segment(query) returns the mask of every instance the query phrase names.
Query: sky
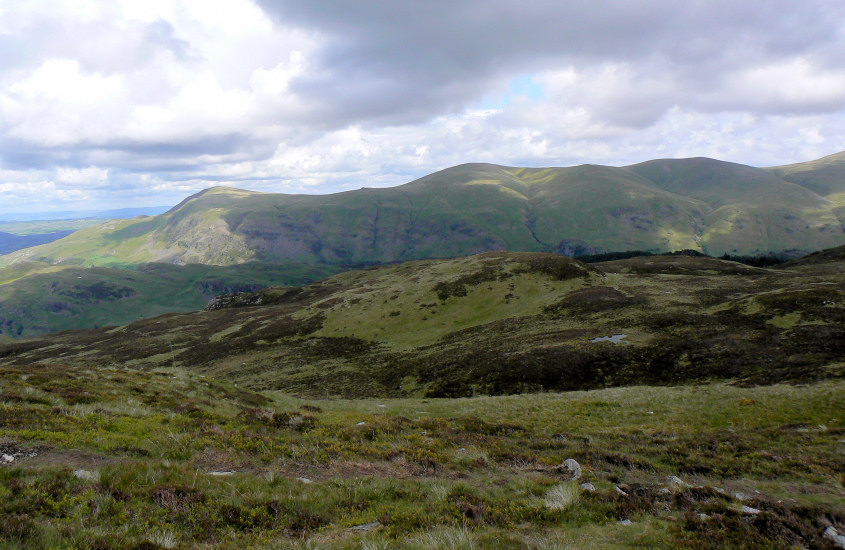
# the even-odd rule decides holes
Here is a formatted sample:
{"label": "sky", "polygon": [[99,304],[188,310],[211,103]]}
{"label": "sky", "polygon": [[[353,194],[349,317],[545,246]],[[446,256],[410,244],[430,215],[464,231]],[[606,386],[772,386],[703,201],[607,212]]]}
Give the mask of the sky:
{"label": "sky", "polygon": [[0,213],[168,205],[204,188],[223,185],[268,192],[319,193],[397,185],[465,161],[519,166],[567,166],[586,163],[620,166],[650,159],[706,156],[759,167],[804,161],[845,150],[845,3],[840,0],[589,0],[520,2],[509,0],[0,0]]}

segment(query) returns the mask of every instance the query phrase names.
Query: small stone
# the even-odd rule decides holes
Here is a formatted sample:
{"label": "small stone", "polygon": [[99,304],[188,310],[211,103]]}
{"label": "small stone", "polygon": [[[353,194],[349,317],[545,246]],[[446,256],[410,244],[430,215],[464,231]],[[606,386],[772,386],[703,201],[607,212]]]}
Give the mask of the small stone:
{"label": "small stone", "polygon": [[365,426],[366,424],[367,423],[363,421],[356,423],[356,426]]}
{"label": "small stone", "polygon": [[661,487],[658,491],[659,494],[669,494],[670,492],[670,490],[668,488],[664,487],[662,489]]}
{"label": "small stone", "polygon": [[698,516],[698,517],[701,521],[705,521],[711,518],[710,517],[709,515],[703,513],[699,513]]}
{"label": "small stone", "polygon": [[755,508],[744,505],[743,504],[740,511],[745,514],[756,515],[760,513],[760,510]]}
{"label": "small stone", "polygon": [[689,487],[689,484],[688,484],[676,476],[672,475],[667,477],[666,483],[671,486],[682,488]]}
{"label": "small stone", "polygon": [[371,523],[361,524],[350,527],[351,530],[361,531],[365,531],[374,529],[380,527],[382,524],[379,522],[373,522]]}
{"label": "small stone", "polygon": [[303,477],[299,477],[295,479],[304,484],[311,484],[314,482],[313,481],[307,478]]}
{"label": "small stone", "polygon": [[628,494],[618,486],[615,486],[615,492],[620,495],[623,496],[628,496]]}
{"label": "small stone", "polygon": [[624,526],[628,526],[632,525],[633,522],[631,521],[632,520],[626,519],[618,522],[619,524]]}
{"label": "small stone", "polygon": [[838,533],[836,529],[830,526],[824,531],[823,536],[832,542],[837,547],[845,549],[845,536]]}
{"label": "small stone", "polygon": [[211,471],[207,473],[207,475],[212,476],[229,476],[234,474],[234,471]]}
{"label": "small stone", "polygon": [[596,490],[595,486],[591,483],[587,482],[585,482],[580,484],[581,489],[588,492],[595,492]]}
{"label": "small stone", "polygon": [[569,458],[564,461],[563,465],[572,475],[573,480],[577,479],[581,477],[581,466],[576,460]]}
{"label": "small stone", "polygon": [[749,499],[750,497],[744,493],[736,492],[735,494],[734,492],[734,497],[736,500],[743,501]]}
{"label": "small stone", "polygon": [[11,463],[15,461],[15,457],[12,455],[7,454],[3,454],[2,457],[2,461],[5,463]]}

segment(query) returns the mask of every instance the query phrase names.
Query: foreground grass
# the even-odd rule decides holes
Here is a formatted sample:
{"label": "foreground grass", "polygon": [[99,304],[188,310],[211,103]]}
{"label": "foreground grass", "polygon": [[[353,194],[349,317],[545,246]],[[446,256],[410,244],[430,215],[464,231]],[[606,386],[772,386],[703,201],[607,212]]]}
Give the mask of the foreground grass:
{"label": "foreground grass", "polygon": [[[825,547],[824,528],[845,523],[845,470],[842,453],[845,382],[742,388],[724,384],[677,387],[641,387],[581,392],[455,399],[337,400],[307,401],[281,394],[259,394],[182,370],[139,371],[118,369],[89,370],[54,366],[0,370],[0,452],[16,458],[0,468],[0,546],[11,548],[512,548],[758,548]],[[568,457],[580,462],[582,477],[575,482],[561,464]],[[669,475],[678,476],[684,484],[666,482]],[[581,482],[593,483],[595,491],[581,489]],[[760,511],[742,513],[743,505]]]}

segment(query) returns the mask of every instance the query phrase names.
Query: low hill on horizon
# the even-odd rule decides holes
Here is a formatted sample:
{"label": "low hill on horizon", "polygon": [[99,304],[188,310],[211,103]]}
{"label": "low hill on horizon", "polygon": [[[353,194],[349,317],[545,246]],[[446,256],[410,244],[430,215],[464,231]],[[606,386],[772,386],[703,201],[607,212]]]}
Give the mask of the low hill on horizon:
{"label": "low hill on horizon", "polygon": [[704,158],[654,160],[626,167],[584,165],[565,168],[517,168],[486,164],[466,164],[449,168],[397,187],[359,190],[329,195],[296,195],[259,193],[218,186],[195,194],[167,212],[154,217],[111,221],[87,228],[58,241],[0,257],[0,265],[32,260],[88,266],[118,266],[151,262],[231,265],[252,261],[358,265],[461,256],[495,250],[562,253],[567,255],[632,250],[659,252],[690,248],[715,256],[726,254],[754,255],[789,252],[799,255],[845,243],[845,154],[839,154],[810,162],[773,168],[758,168]]}
{"label": "low hill on horizon", "polygon": [[273,285],[310,283],[340,271],[340,267],[288,263],[283,265],[254,262],[231,266],[210,266],[194,264],[183,266],[157,263],[143,264],[127,269],[104,267],[85,268],[71,265],[54,265],[37,262],[23,262],[0,270],[0,335],[13,338],[28,337],[61,331],[123,324],[166,313],[187,312],[201,309],[218,294],[261,289]]}

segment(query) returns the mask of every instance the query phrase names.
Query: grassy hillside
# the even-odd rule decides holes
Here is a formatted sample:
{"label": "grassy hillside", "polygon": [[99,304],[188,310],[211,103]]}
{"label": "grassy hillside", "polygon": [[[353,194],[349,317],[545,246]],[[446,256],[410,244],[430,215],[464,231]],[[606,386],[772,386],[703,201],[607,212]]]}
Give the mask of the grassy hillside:
{"label": "grassy hillside", "polygon": [[[268,288],[257,293],[221,297],[204,312],[139,321],[117,329],[59,335],[0,347],[0,364],[131,364],[151,368],[176,364],[262,390],[278,389],[303,395],[384,396],[454,396],[585,389],[634,384],[672,384],[715,379],[738,379],[750,384],[811,380],[843,376],[845,346],[845,275],[841,259],[783,269],[762,269],[704,257],[674,256],[645,257],[587,265],[563,256],[519,253],[490,253],[449,261],[424,261],[343,273],[307,287]],[[607,338],[620,334],[615,344]]]}
{"label": "grassy hillside", "polygon": [[[804,185],[806,181],[795,181],[782,179],[777,169],[765,170],[703,158],[696,159],[652,161],[628,167],[633,171],[650,179],[663,189],[705,202],[709,208],[701,226],[700,243],[703,249],[720,255],[725,252],[734,253],[755,249],[759,252],[777,252],[789,250],[806,250],[807,239],[822,244],[821,249],[842,244],[843,219],[835,204],[819,195],[815,187]],[[845,177],[837,184],[845,190]],[[845,157],[841,157],[842,167],[845,168]]]}
{"label": "grassy hillside", "polygon": [[845,152],[840,152],[817,160],[789,165],[773,167],[766,170],[785,180],[802,186],[813,191],[821,196],[828,197],[845,193]]}
{"label": "grassy hillside", "polygon": [[[0,451],[14,460],[0,464],[0,545],[8,549],[87,548],[391,548],[433,549],[478,548],[656,548],[661,549],[832,548],[823,532],[845,521],[840,446],[845,389],[842,382],[746,389],[718,384],[672,388],[640,387],[570,393],[460,399],[301,400],[274,392],[255,393],[187,369],[134,370],[121,367],[69,367],[56,364],[0,369]],[[578,480],[562,463],[573,458],[581,470]]]}
{"label": "grassy hillside", "polygon": [[[832,548],[828,530],[845,527],[845,493],[841,452],[845,404],[845,267],[841,250],[829,250],[777,269],[762,269],[705,257],[649,256],[588,265],[554,254],[493,252],[454,260],[427,260],[341,273],[314,284],[218,296],[205,311],[161,316],[120,326],[11,341],[0,338],[0,545],[5,548],[512,548]],[[183,277],[191,267],[152,265],[161,276]],[[54,281],[76,269],[84,277],[107,270],[55,267]]]}
{"label": "grassy hillside", "polygon": [[250,260],[336,264],[366,264],[462,256],[490,250],[578,253],[630,250],[668,251],[683,248],[698,249],[717,256],[726,253],[751,255],[795,250],[807,252],[843,244],[845,195],[838,195],[842,180],[836,178],[845,161],[841,155],[790,167],[761,169],[708,159],[658,160],[622,168],[588,165],[566,168],[514,168],[485,164],[455,166],[395,188],[361,190],[322,196],[263,194],[227,188],[213,188],[188,198],[165,214],[151,218],[115,221],[84,229],[65,239],[0,258],[0,264],[34,260],[104,266],[145,262],[194,263],[232,265]]}
{"label": "grassy hillside", "polygon": [[0,334],[13,337],[28,336],[65,330],[124,324],[164,313],[193,311],[204,307],[212,297],[223,293],[261,289],[266,286],[284,284],[300,284],[313,281],[335,272],[337,268],[322,266],[289,264],[285,266],[251,263],[227,267],[195,265],[143,264],[132,269],[90,268],[46,264],[38,262],[25,262],[0,269]]}

